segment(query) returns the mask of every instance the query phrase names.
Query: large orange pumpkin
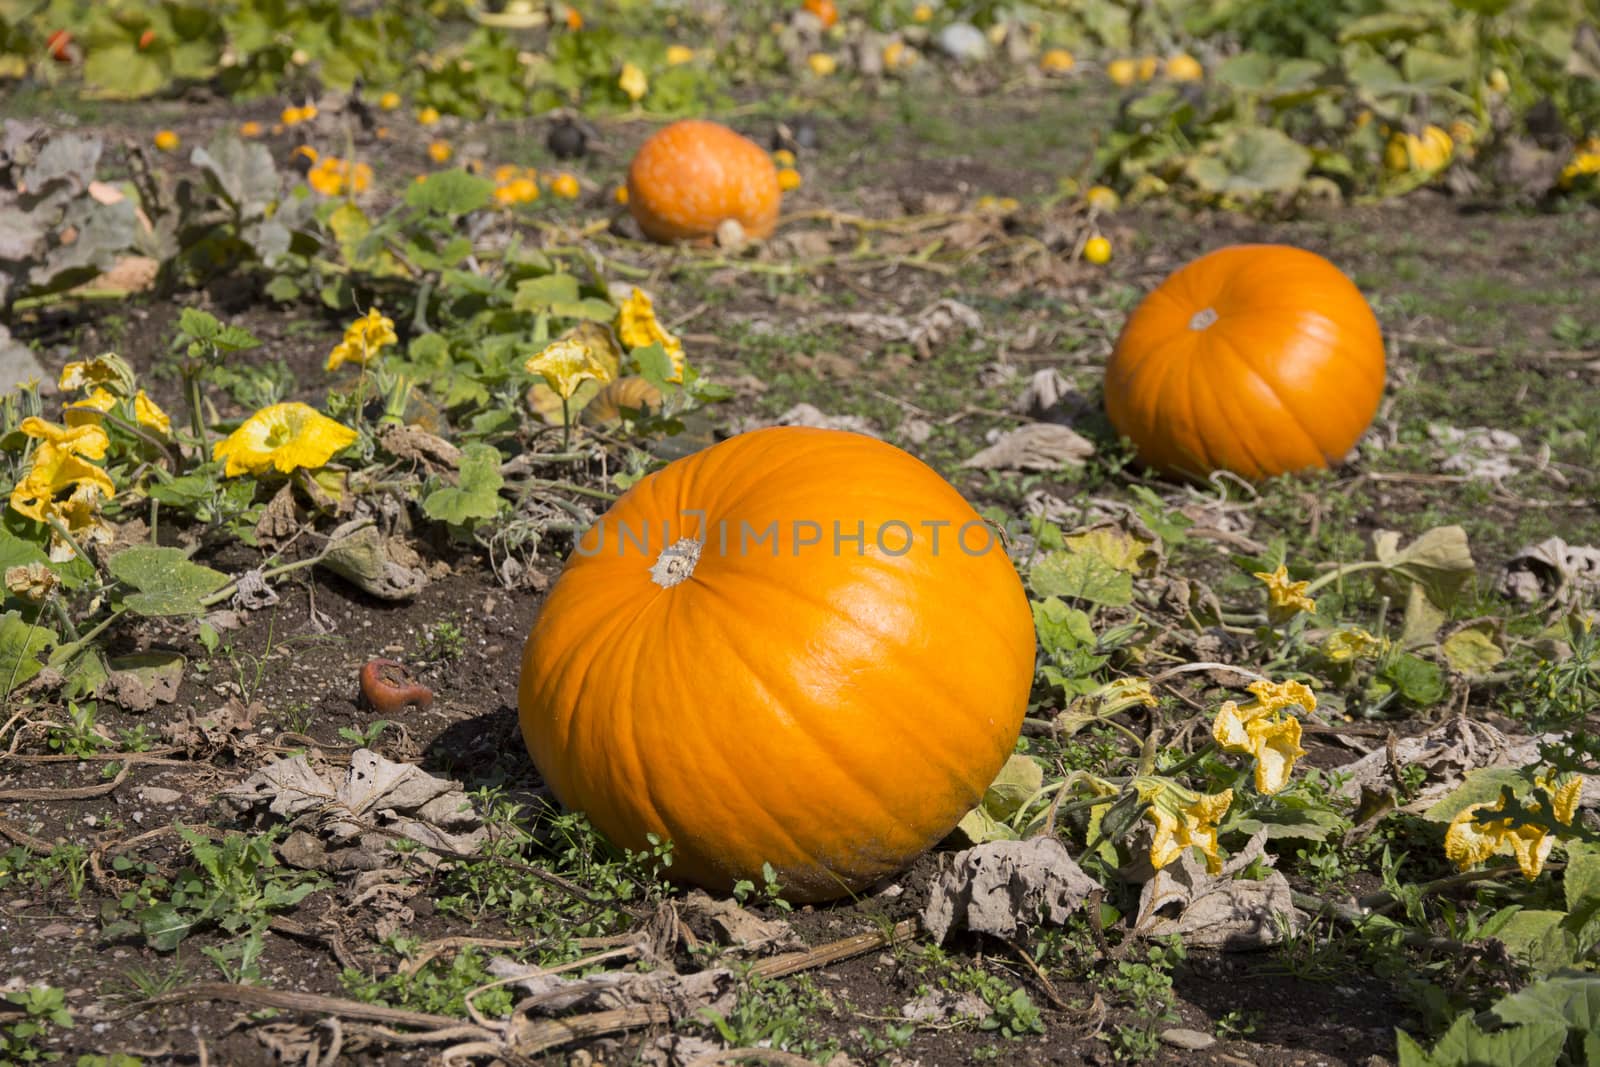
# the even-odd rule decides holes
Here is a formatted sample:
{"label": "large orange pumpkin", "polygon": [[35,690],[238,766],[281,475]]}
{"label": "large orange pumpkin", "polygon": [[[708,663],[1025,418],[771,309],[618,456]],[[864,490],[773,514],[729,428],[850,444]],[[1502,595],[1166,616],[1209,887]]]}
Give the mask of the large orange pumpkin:
{"label": "large orange pumpkin", "polygon": [[1385,382],[1385,354],[1378,322],[1358,288],[1330,261],[1303,249],[1274,245],[1240,245],[1221,248],[1180,268],[1149,294],[1128,319],[1109,362],[1105,380],[1105,407],[1115,430],[1132,441],[1142,462],[1169,474],[1199,478],[1223,469],[1252,480],[1338,462],[1353,447],[1376,414]]}
{"label": "large orange pumpkin", "polygon": [[628,177],[628,208],[647,237],[663,242],[713,237],[724,220],[737,221],[748,238],[767,238],[776,225],[781,204],[781,191],[776,167],[768,154],[753,142],[722,125],[706,120],[681,120],[660,129],[641,146],[631,162]]}
{"label": "large orange pumpkin", "polygon": [[1035,643],[1029,601],[998,537],[939,474],[893,445],[843,431],[782,427],[746,433],[674,462],[633,486],[583,538],[556,582],[525,646],[519,689],[520,722],[531,756],[555,795],[620,845],[641,850],[651,832],[673,843],[672,875],[722,891],[741,878],[762,882],[763,863],[771,863],[789,900],[817,900],[846,895],[893,874],[942,838],[979,799],[1015,746],[1032,683]]}

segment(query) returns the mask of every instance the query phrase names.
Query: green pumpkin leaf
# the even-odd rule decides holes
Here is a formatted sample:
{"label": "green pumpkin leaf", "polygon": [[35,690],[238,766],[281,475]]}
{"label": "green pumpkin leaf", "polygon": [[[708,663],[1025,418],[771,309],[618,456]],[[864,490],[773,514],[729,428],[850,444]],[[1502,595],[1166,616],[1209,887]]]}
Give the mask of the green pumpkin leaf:
{"label": "green pumpkin leaf", "polygon": [[1186,175],[1203,190],[1216,195],[1246,196],[1293,191],[1301,186],[1310,167],[1312,157],[1308,150],[1278,130],[1259,127],[1232,130],[1218,142],[1212,154],[1193,157],[1186,168]]}
{"label": "green pumpkin leaf", "polygon": [[43,667],[39,654],[56,645],[59,639],[54,630],[41,623],[25,621],[18,611],[10,611],[0,616],[0,694],[7,694],[36,676]]}
{"label": "green pumpkin leaf", "polygon": [[405,201],[408,207],[418,210],[453,216],[457,216],[482,209],[489,203],[493,195],[494,186],[492,182],[459,169],[453,169],[432,174],[407,187]]}
{"label": "green pumpkin leaf", "polygon": [[1440,651],[1452,668],[1458,672],[1469,677],[1481,677],[1488,674],[1505,659],[1505,652],[1495,641],[1493,635],[1493,623],[1486,622],[1472,625],[1458,630],[1440,643]]}
{"label": "green pumpkin leaf", "polygon": [[1600,974],[1589,972],[1577,972],[1549,976],[1498,1002],[1489,1010],[1498,1018],[1509,1024],[1522,1024],[1527,1028],[1565,1024],[1565,1028],[1580,1034],[1600,1033]]}
{"label": "green pumpkin leaf", "polygon": [[436,489],[423,500],[423,510],[431,518],[458,527],[466,527],[475,521],[489,519],[498,514],[502,505],[499,492],[504,483],[500,472],[501,458],[497,449],[490,445],[475,442],[462,449],[457,485]]}
{"label": "green pumpkin leaf", "polygon": [[1043,786],[1044,772],[1040,762],[1021,753],[1011,755],[985,793],[981,805],[992,817],[1003,821],[1018,813],[1026,802],[1038,793]]}
{"label": "green pumpkin leaf", "polygon": [[226,574],[192,562],[177,548],[140,546],[123,550],[107,560],[107,568],[114,577],[137,590],[123,598],[124,606],[136,614],[150,616],[201,615],[206,609],[201,600],[223,588],[230,580]]}
{"label": "green pumpkin leaf", "polygon": [[1097,555],[1068,551],[1050,553],[1036,562],[1029,576],[1029,585],[1039,596],[1071,598],[1107,606],[1124,606],[1132,602],[1132,575],[1120,570]]}

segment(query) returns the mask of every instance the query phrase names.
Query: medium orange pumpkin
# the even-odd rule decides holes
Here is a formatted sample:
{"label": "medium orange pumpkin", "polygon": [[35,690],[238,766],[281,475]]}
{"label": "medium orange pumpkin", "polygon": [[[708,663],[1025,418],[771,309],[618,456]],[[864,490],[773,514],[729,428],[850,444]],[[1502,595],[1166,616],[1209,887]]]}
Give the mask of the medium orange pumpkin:
{"label": "medium orange pumpkin", "polygon": [[673,842],[671,875],[722,891],[741,879],[762,880],[763,863],[771,863],[789,900],[828,899],[856,891],[896,872],[941,839],[980,798],[1016,744],[1034,672],[1034,631],[1028,597],[1000,541],[954,488],[922,462],[890,444],[844,431],[781,427],[745,433],[674,462],[636,484],[586,533],[551,592],[525,646],[519,688],[520,723],[531,756],[555,795],[621,846],[642,850],[650,833]]}
{"label": "medium orange pumpkin", "polygon": [[817,18],[823,29],[830,29],[837,23],[838,17],[837,7],[834,0],[804,0],[803,8]]}
{"label": "medium orange pumpkin", "polygon": [[1377,412],[1385,381],[1385,354],[1378,321],[1357,287],[1327,259],[1302,249],[1276,245],[1237,245],[1216,250],[1180,268],[1149,294],[1128,319],[1108,363],[1105,381],[1105,408],[1117,432],[1132,440],[1142,463],[1167,473],[1201,479],[1220,469],[1253,479],[1337,463],[1354,446]]}
{"label": "medium orange pumpkin", "polygon": [[776,167],[768,154],[755,143],[720,124],[704,120],[680,120],[659,130],[642,145],[631,162],[628,177],[628,207],[645,235],[662,242],[711,238],[725,220],[737,221],[748,238],[765,239],[775,228],[781,204],[781,191]]}

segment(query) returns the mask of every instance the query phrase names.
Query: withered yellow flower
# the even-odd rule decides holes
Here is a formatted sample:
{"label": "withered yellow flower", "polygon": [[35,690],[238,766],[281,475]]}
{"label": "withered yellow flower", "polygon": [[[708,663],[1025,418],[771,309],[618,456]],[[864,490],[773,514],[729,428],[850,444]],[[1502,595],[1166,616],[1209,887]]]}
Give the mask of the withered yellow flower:
{"label": "withered yellow flower", "polygon": [[108,387],[117,395],[124,395],[133,387],[134,377],[131,368],[117,355],[109,353],[89,360],[68,362],[63,368],[57,386],[66,393],[99,387]]}
{"label": "withered yellow flower", "polygon": [[1375,658],[1386,649],[1388,642],[1359,627],[1349,627],[1337,631],[1327,637],[1322,644],[1323,655],[1332,662],[1341,663],[1357,659]]}
{"label": "withered yellow flower", "polygon": [[616,329],[619,339],[627,349],[643,348],[658,342],[672,361],[674,370],[668,381],[681,383],[685,361],[681,340],[665,328],[656,317],[650,297],[642,290],[636,287],[619,308]]}
{"label": "withered yellow flower", "polygon": [[1256,758],[1255,787],[1262,795],[1271,795],[1280,791],[1288,784],[1296,760],[1307,754],[1299,744],[1302,732],[1300,721],[1292,716],[1282,718],[1266,717],[1254,719],[1246,727],[1251,752]]}
{"label": "withered yellow flower", "polygon": [[1280,564],[1273,572],[1255,572],[1252,576],[1266,583],[1269,599],[1269,621],[1282,622],[1302,612],[1311,612],[1315,610],[1315,600],[1306,594],[1310,581],[1295,582],[1290,580],[1285,564]]}
{"label": "withered yellow flower", "polygon": [[1306,753],[1300,748],[1301,728],[1297,719],[1284,713],[1288,708],[1299,707],[1309,712],[1316,709],[1316,697],[1304,683],[1293,681],[1277,683],[1260,679],[1248,687],[1255,699],[1244,705],[1229,700],[1221,706],[1213,724],[1213,738],[1224,751],[1251,755],[1256,759],[1255,784],[1258,791],[1267,795],[1281,791],[1288,783],[1295,761]]}
{"label": "withered yellow flower", "polygon": [[529,373],[541,375],[556,394],[564,400],[569,400],[583,383],[588,381],[607,382],[612,379],[611,371],[599,360],[589,346],[577,340],[563,339],[554,342],[526,361],[525,367]]}
{"label": "withered yellow flower", "polygon": [[242,474],[264,474],[274,471],[288,473],[300,468],[314,469],[323,466],[338,452],[357,440],[356,432],[301,402],[284,402],[264,408],[252,415],[237,429],[214,447],[213,458],[226,461],[225,474],[230,477]]}
{"label": "withered yellow flower", "polygon": [[43,563],[33,562],[29,564],[9,567],[4,571],[4,585],[7,592],[29,602],[37,604],[44,601],[60,582],[55,572]]}
{"label": "withered yellow flower", "polygon": [[[1444,854],[1462,870],[1484,861],[1496,854],[1511,851],[1523,876],[1531,881],[1539,876],[1557,839],[1543,827],[1527,824],[1513,826],[1509,818],[1489,819],[1480,815],[1504,811],[1505,799],[1503,795],[1493,803],[1483,802],[1468,805],[1453,818],[1447,829],[1444,842]],[[1583,778],[1574,774],[1558,784],[1553,774],[1537,776],[1536,781],[1552,796],[1552,817],[1561,824],[1571,825],[1581,797]],[[1543,806],[1534,800],[1524,803],[1530,812],[1538,812]]]}
{"label": "withered yellow flower", "polygon": [[1159,870],[1175,860],[1189,847],[1199,848],[1205,857],[1208,871],[1215,874],[1221,870],[1222,862],[1218,850],[1218,824],[1231,806],[1233,795],[1231,789],[1215,794],[1202,794],[1185,788],[1170,780],[1151,776],[1141,776],[1132,782],[1140,798],[1150,804],[1146,813],[1155,828],[1149,856],[1151,866]]}

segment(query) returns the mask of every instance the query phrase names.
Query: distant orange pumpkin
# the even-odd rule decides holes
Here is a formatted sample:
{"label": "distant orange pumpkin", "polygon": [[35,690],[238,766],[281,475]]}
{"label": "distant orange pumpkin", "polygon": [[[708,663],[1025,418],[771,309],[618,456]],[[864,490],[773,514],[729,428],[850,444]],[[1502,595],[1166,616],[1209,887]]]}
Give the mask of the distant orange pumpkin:
{"label": "distant orange pumpkin", "polygon": [[1383,393],[1386,369],[1383,341],[1376,317],[1355,284],[1327,259],[1306,250],[1278,245],[1237,245],[1219,249],[1180,268],[1145,298],[1128,319],[1108,364],[1105,381],[1105,409],[1116,431],[1132,441],[1142,462],[1165,473],[1199,479],[1222,469],[1253,480],[1338,463],[1372,423]]}
{"label": "distant orange pumpkin", "polygon": [[818,19],[825,30],[835,25],[838,19],[838,13],[834,0],[804,0],[804,9]]}
{"label": "distant orange pumpkin", "polygon": [[645,234],[658,242],[711,238],[726,220],[737,221],[747,237],[759,239],[770,235],[777,221],[781,204],[781,192],[777,170],[769,155],[753,142],[716,122],[688,119],[669,124],[648,139],[633,158],[628,175],[628,208]]}

